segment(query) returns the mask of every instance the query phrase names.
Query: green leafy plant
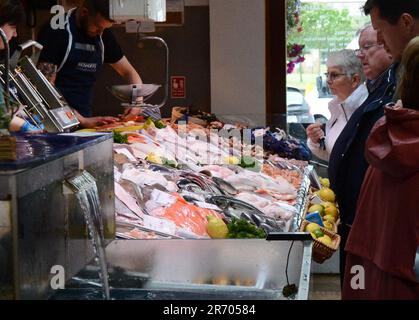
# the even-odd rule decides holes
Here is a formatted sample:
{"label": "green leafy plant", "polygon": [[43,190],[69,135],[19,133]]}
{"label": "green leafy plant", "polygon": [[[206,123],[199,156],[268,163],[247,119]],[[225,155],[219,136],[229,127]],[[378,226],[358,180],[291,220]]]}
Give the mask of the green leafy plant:
{"label": "green leafy plant", "polygon": [[156,120],[150,117],[149,116],[146,120],[146,124],[150,125],[153,124],[154,124],[155,127],[159,129],[162,129],[166,127],[167,126],[163,124],[160,120]]}
{"label": "green leafy plant", "polygon": [[123,144],[127,144],[128,142],[128,135],[119,133],[115,131],[113,131],[113,138],[115,143]]}
{"label": "green leafy plant", "polygon": [[229,231],[227,237],[231,239],[243,239],[266,238],[266,234],[264,230],[260,228],[259,228],[247,221],[243,219],[236,219],[232,218],[234,219],[227,225]]}

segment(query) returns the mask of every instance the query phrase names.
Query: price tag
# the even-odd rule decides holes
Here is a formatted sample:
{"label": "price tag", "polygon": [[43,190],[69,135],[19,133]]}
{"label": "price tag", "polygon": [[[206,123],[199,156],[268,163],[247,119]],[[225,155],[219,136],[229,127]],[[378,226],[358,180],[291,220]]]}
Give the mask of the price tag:
{"label": "price tag", "polygon": [[321,204],[323,202],[321,198],[316,195],[315,195],[310,199],[310,203],[313,204]]}
{"label": "price tag", "polygon": [[174,235],[176,231],[176,226],[174,222],[168,220],[155,217],[147,215],[143,215],[143,223],[144,227],[152,230],[162,232],[167,234]]}
{"label": "price tag", "polygon": [[165,192],[158,190],[159,189],[154,189],[152,192],[151,196],[151,200],[155,202],[161,206],[165,206],[166,207],[171,205],[175,203],[177,199],[173,196]]}

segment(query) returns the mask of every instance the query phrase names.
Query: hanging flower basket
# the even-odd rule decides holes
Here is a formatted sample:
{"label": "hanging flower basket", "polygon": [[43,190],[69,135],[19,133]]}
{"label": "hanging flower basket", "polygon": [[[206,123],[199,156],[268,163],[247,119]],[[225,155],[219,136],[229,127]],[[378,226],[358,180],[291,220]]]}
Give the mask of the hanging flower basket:
{"label": "hanging flower basket", "polygon": [[[301,4],[300,0],[287,0],[287,36],[292,30],[297,30],[298,33],[303,31],[302,25],[300,19],[300,14]],[[305,44],[289,43],[287,45],[287,73],[289,74],[293,72],[295,68],[296,64],[304,62],[305,60],[303,53],[303,51]]]}
{"label": "hanging flower basket", "polygon": [[287,55],[288,59],[287,66],[287,72],[288,74],[293,72],[295,68],[296,64],[304,62],[305,60],[303,53],[303,48],[304,50],[305,45],[296,44],[296,43],[292,44],[290,42],[287,46]]}

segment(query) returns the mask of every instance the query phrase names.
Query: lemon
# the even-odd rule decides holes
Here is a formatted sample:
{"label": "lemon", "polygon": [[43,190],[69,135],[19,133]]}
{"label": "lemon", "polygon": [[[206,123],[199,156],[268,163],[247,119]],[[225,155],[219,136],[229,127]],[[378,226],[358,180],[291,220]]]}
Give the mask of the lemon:
{"label": "lemon", "polygon": [[332,246],[332,241],[330,237],[326,235],[322,235],[324,236],[317,238],[317,240],[326,245],[331,246]]}
{"label": "lemon", "polygon": [[333,191],[329,188],[322,188],[322,189],[318,191],[318,194],[321,199],[325,201],[335,202],[335,195]]}
{"label": "lemon", "polygon": [[207,217],[208,223],[206,227],[206,230],[209,236],[214,239],[222,239],[227,237],[228,232],[228,228],[227,226],[222,219],[209,215]]}
{"label": "lemon", "polygon": [[334,224],[331,222],[327,221],[323,221],[323,224],[326,229],[333,231],[334,227]]}
{"label": "lemon", "polygon": [[313,234],[315,239],[323,237],[324,235],[323,231],[320,229],[316,229],[318,230],[315,230],[311,233],[313,237]]}
{"label": "lemon", "polygon": [[330,206],[335,206],[335,203],[327,201],[324,201],[320,204],[325,208],[326,208]]}
{"label": "lemon", "polygon": [[329,188],[330,186],[330,182],[328,178],[319,178],[320,182],[323,187]]}
{"label": "lemon", "polygon": [[339,215],[338,210],[336,207],[337,206],[332,205],[325,208],[325,215],[327,215],[335,217],[336,220]]}
{"label": "lemon", "polygon": [[323,220],[329,222],[334,223],[336,222],[336,218],[333,216],[329,215],[325,215],[323,218]]}
{"label": "lemon", "polygon": [[310,223],[305,227],[305,231],[308,232],[312,233],[313,232],[316,230],[320,230],[320,226],[318,224],[314,223]]}
{"label": "lemon", "polygon": [[146,158],[147,161],[157,164],[163,164],[163,161],[160,156],[157,155],[153,153],[150,153]]}
{"label": "lemon", "polygon": [[308,210],[309,214],[310,213],[318,211],[322,216],[324,213],[324,207],[322,205],[318,204],[313,204],[315,205],[310,206]]}
{"label": "lemon", "polygon": [[236,158],[238,157],[232,156],[229,156],[225,157],[225,162],[226,164],[237,165],[240,163],[240,159]]}

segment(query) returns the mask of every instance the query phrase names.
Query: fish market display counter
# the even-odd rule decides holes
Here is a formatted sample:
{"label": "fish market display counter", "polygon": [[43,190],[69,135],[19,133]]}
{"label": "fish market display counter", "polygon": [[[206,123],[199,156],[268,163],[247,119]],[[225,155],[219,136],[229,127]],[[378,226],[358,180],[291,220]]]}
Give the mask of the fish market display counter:
{"label": "fish market display counter", "polygon": [[[102,129],[116,131],[114,150],[116,233],[117,239],[106,247],[111,299],[308,299],[312,243],[310,235],[298,232],[306,206],[310,182],[309,175],[311,170],[307,162],[287,159],[263,152],[264,145],[252,144],[248,157],[241,154],[245,141],[236,147],[231,137],[189,124],[183,128],[179,125],[156,123],[149,120],[144,123],[117,123]],[[66,290],[57,292],[52,299],[99,299],[104,296],[98,275],[98,267],[92,262],[66,285]],[[269,147],[276,150],[283,148],[289,153],[298,143],[266,132]],[[250,130],[253,140],[260,139],[260,135]],[[242,224],[233,232],[233,226],[238,220]],[[210,231],[209,226],[214,219],[218,220]],[[247,131],[236,130],[243,138]]]}
{"label": "fish market display counter", "polygon": [[[298,212],[293,219],[288,232],[270,232],[266,239],[151,239],[147,240],[119,239],[112,242],[107,246],[106,251],[111,299],[172,300],[224,300],[280,300],[287,299],[308,300],[312,253],[312,240],[309,234],[297,232],[305,209],[310,182],[308,175],[312,168],[308,167],[304,174],[295,206]],[[98,273],[99,267],[93,261],[66,285],[66,289],[58,291],[52,298],[57,300],[66,299],[102,299],[103,294]],[[119,222],[118,229],[121,235],[130,229],[130,224],[123,225]],[[147,227],[140,236],[145,236]]]}

